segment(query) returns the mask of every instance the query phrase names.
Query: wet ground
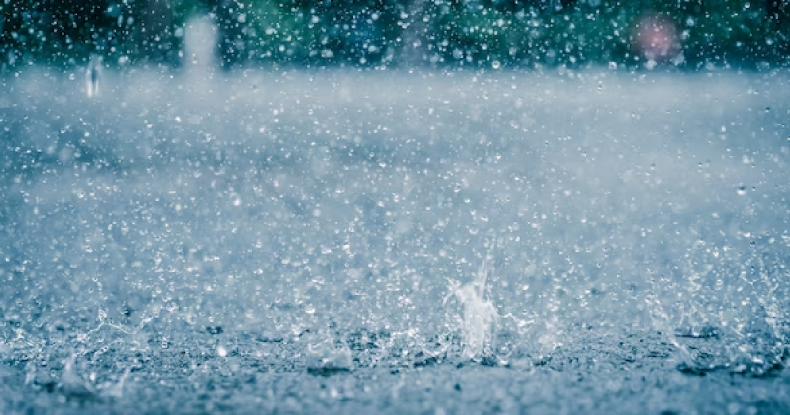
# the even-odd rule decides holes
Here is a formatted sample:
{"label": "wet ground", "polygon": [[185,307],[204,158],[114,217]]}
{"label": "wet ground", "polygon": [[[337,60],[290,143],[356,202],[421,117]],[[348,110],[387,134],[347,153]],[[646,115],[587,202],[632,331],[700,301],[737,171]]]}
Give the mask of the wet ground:
{"label": "wet ground", "polygon": [[[207,78],[203,72],[103,74],[98,96],[87,97],[84,73],[52,75],[34,69],[5,79],[0,104],[0,134],[3,140],[0,221],[0,413],[546,413],[765,414],[790,412],[790,377],[787,372],[789,255],[790,76],[784,72],[671,74],[590,71],[579,73],[282,72],[240,72]],[[468,359],[468,336],[477,330],[451,287],[472,282],[485,264],[491,265],[484,296],[496,310],[495,340]]]}

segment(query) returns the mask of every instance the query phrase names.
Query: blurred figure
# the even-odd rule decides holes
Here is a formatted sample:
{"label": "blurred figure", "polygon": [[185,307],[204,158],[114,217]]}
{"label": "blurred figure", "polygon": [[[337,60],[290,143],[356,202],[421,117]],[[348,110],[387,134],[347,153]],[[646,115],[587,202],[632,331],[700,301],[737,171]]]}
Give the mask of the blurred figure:
{"label": "blurred figure", "polygon": [[676,57],[680,49],[679,41],[676,24],[671,20],[665,16],[659,14],[651,13],[644,15],[638,19],[634,29],[633,39],[634,39],[633,47],[652,64],[664,62]]}
{"label": "blurred figure", "polygon": [[86,92],[88,97],[91,98],[95,97],[99,95],[102,66],[102,62],[103,60],[101,56],[94,55],[90,58],[86,72]]}

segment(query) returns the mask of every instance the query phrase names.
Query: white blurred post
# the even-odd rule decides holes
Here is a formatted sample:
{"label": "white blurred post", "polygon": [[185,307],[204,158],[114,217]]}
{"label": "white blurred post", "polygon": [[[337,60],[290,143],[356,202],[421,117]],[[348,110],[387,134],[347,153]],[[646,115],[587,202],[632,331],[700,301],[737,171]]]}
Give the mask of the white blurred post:
{"label": "white blurred post", "polygon": [[205,76],[206,79],[212,79],[217,65],[216,47],[219,32],[216,23],[212,17],[203,15],[193,18],[188,21],[185,26],[184,39],[184,66],[187,74],[194,77],[200,77]]}

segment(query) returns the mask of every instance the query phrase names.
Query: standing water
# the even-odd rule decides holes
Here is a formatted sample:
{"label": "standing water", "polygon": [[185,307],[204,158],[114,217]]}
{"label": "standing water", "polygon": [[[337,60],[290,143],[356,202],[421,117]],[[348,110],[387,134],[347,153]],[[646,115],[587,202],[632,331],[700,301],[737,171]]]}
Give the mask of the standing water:
{"label": "standing water", "polygon": [[[101,105],[84,105],[94,77],[51,76],[33,67],[5,81],[0,105],[0,413],[446,413],[568,414],[583,413],[705,413],[760,414],[790,412],[790,378],[786,369],[790,288],[790,211],[790,78],[786,73],[746,74],[715,73],[679,75],[598,71],[564,73],[385,71],[247,71],[209,78],[213,24],[203,19],[188,24],[184,73],[102,72]],[[490,237],[497,250],[482,258],[476,247]]]}

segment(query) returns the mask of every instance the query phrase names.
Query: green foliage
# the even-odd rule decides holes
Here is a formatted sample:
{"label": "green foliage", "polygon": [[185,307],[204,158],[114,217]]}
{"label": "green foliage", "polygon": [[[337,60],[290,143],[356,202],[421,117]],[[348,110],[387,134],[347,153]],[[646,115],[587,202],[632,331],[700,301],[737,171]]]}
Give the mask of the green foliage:
{"label": "green foliage", "polygon": [[479,2],[465,2],[460,5],[442,7],[442,3],[436,2],[434,32],[437,38],[433,49],[439,53],[439,62],[454,62],[459,64],[486,65],[493,63],[520,65],[562,65],[577,66],[582,64],[614,62],[625,64],[636,64],[644,60],[635,44],[635,34],[640,18],[650,15],[660,16],[673,24],[677,31],[678,55],[674,62],[694,68],[708,62],[719,64],[767,61],[780,63],[787,59],[788,20],[766,18],[766,8],[746,0],[733,0],[707,3],[688,1],[674,2],[652,1],[610,1],[594,5],[589,2],[578,2],[572,7],[551,10],[527,6],[520,9],[500,11],[496,7],[486,8]]}
{"label": "green foliage", "polygon": [[263,0],[248,2],[237,17],[226,17],[218,20],[224,34],[240,32],[238,36],[231,36],[241,39],[246,54],[237,54],[236,59],[256,62],[285,62],[306,65],[347,64],[374,64],[390,61],[399,42],[398,17],[403,9],[404,1],[373,0],[363,1],[313,1],[307,0],[284,2]]}
{"label": "green foliage", "polygon": [[150,60],[160,62],[176,63],[181,43],[178,35],[183,23],[183,17],[194,9],[188,0],[115,0],[95,1],[73,0],[1,0],[0,11],[2,24],[0,28],[0,62],[10,66],[41,62],[52,65],[71,65],[84,63],[94,54],[103,55],[120,64]]}
{"label": "green foliage", "polygon": [[142,63],[180,65],[185,23],[195,13],[212,13],[220,31],[217,53],[223,66],[272,64],[315,65],[442,65],[484,67],[607,64],[642,65],[646,57],[635,37],[643,16],[659,16],[673,26],[678,50],[671,63],[693,69],[709,63],[748,65],[763,62],[786,65],[790,51],[790,0],[682,0],[675,2],[641,0],[281,0],[0,0],[0,67],[14,67],[35,62],[58,66],[82,65],[94,54],[103,55],[106,63],[119,66]]}

